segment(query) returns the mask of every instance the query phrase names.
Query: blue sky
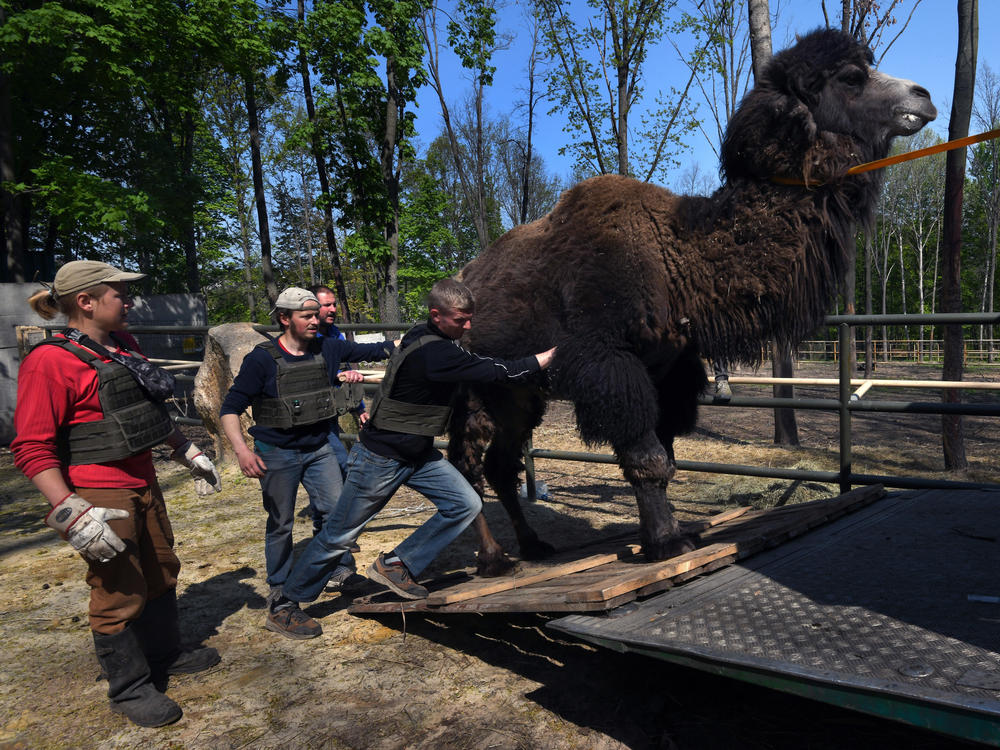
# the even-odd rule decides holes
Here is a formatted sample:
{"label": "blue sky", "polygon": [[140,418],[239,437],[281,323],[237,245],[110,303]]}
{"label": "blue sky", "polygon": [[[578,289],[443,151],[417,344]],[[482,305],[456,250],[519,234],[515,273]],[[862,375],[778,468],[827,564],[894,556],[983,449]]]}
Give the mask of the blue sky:
{"label": "blue sky", "polygon": [[[954,80],[954,68],[957,46],[957,0],[922,0],[905,31],[893,44],[880,61],[879,68],[889,74],[914,80],[929,90],[940,116],[930,127],[946,137]],[[507,114],[514,116],[515,103],[524,96],[519,90],[525,83],[525,64],[529,42],[520,8],[512,3],[500,12],[499,29],[514,36],[510,48],[497,53],[495,82],[488,96],[488,108],[493,115]],[[558,155],[558,150],[569,138],[562,130],[564,122],[560,114],[546,114],[552,106],[543,101],[533,141],[550,169],[568,182],[572,169],[571,157]],[[812,30],[823,23],[819,0],[782,0],[778,25],[772,31],[775,52],[791,44],[795,34]],[[1000,54],[993,42],[1000,25],[1000,0],[982,0],[979,4],[979,31],[978,68],[986,64],[995,71],[1000,71]],[[647,89],[653,88],[651,81],[662,79],[665,86],[683,87],[687,79],[686,69],[676,60],[676,53],[667,46],[647,64],[645,74]],[[428,86],[418,96],[418,129],[424,146],[440,129],[440,111],[436,96]],[[712,176],[717,173],[716,157],[703,136],[695,133],[690,139],[691,152],[680,156],[683,165],[670,173],[676,179],[695,162]],[[442,71],[451,94],[447,94],[450,108],[456,106],[468,89],[466,71],[462,71],[451,55],[442,54]],[[836,8],[840,2],[828,0],[827,8]],[[913,2],[903,0],[908,12]],[[779,5],[771,0],[772,11]],[[671,187],[672,178],[664,183]],[[883,44],[892,36],[886,34]]]}

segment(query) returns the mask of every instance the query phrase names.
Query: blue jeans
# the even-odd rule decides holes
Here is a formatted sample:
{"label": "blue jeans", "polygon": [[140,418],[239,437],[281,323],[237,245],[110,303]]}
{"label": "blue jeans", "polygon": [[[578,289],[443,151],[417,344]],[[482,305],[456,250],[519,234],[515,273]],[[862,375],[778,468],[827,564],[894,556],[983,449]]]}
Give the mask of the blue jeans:
{"label": "blue jeans", "polygon": [[413,576],[417,575],[474,520],[482,508],[481,498],[455,467],[443,458],[412,466],[374,453],[358,442],[351,450],[345,484],[335,510],[320,533],[311,540],[296,562],[284,585],[284,595],[295,602],[314,601],[363,529],[386,504],[403,483],[424,495],[437,507],[437,512],[394,549]]}
{"label": "blue jeans", "polygon": [[328,435],[328,441],[334,453],[342,474],[346,477],[348,458],[348,452],[344,444],[339,437],[340,431],[338,426],[335,420]]}
{"label": "blue jeans", "polygon": [[[255,441],[255,451],[263,460],[268,469],[260,480],[264,507],[268,514],[265,535],[265,558],[268,584],[273,589],[283,586],[292,567],[294,509],[299,483],[304,486],[312,503],[326,515],[331,515],[336,507],[341,488],[340,470],[328,443],[315,450],[284,449],[259,441]],[[342,564],[353,569],[353,558],[349,554],[342,559]]]}
{"label": "blue jeans", "polygon": [[[334,419],[328,434],[328,442],[335,456],[339,469],[340,475],[338,479],[338,496],[342,483],[342,478],[346,473],[347,460],[348,456],[347,451],[339,436],[339,427]],[[317,507],[310,495],[308,510],[313,522],[313,535],[319,534],[331,509]]]}

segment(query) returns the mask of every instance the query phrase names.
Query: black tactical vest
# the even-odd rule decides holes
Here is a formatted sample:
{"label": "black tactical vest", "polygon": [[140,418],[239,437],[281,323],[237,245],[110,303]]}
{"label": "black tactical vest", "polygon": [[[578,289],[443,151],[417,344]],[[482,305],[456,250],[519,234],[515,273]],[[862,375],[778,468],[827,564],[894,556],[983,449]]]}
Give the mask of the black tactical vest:
{"label": "black tactical vest", "polygon": [[397,348],[390,358],[382,381],[371,410],[370,420],[375,428],[409,434],[434,437],[442,434],[446,431],[452,410],[450,406],[413,404],[389,398],[398,371],[406,357],[427,343],[438,340],[449,341],[449,339],[428,333],[404,348]]}
{"label": "black tactical vest", "polygon": [[43,340],[37,346],[56,345],[70,352],[97,371],[99,400],[104,417],[100,420],[65,426],[56,437],[61,458],[71,465],[101,464],[134,456],[163,442],[173,432],[174,426],[163,404],[152,402],[139,386],[128,368],[114,361],[104,362],[98,356],[66,339],[54,337]]}
{"label": "black tactical vest", "polygon": [[336,388],[331,385],[325,360],[320,354],[306,361],[292,362],[285,360],[274,341],[267,341],[257,344],[274,358],[277,369],[276,382],[277,397],[258,396],[252,403],[252,415],[257,425],[276,428],[288,428],[307,425],[337,417],[348,412],[359,405],[364,395],[362,383],[344,383]]}

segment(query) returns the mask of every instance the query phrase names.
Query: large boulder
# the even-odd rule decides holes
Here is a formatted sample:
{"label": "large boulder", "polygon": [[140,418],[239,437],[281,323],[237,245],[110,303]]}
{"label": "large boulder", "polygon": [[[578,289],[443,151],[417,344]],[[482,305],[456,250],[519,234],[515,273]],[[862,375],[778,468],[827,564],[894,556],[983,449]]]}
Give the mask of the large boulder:
{"label": "large boulder", "polygon": [[[231,323],[210,328],[206,336],[204,359],[194,380],[194,403],[205,428],[214,439],[216,462],[236,462],[235,454],[222,429],[219,413],[223,401],[246,355],[266,337],[254,330],[252,323]],[[247,445],[252,447],[252,440],[246,431],[253,423],[248,410],[239,418]]]}

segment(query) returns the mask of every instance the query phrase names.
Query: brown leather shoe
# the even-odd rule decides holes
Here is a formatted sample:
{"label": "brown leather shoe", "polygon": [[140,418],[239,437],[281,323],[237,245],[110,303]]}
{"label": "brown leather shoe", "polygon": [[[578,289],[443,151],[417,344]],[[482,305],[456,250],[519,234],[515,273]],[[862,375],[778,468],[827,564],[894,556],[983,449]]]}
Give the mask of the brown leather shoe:
{"label": "brown leather shoe", "polygon": [[381,553],[368,569],[368,577],[386,586],[400,596],[409,599],[422,599],[428,597],[428,590],[414,581],[405,565],[401,562],[389,564],[385,563],[385,554]]}
{"label": "brown leather shoe", "polygon": [[265,624],[265,628],[291,639],[308,639],[317,637],[323,633],[320,624],[300,609],[298,603],[292,602],[280,604],[277,608],[269,610]]}

